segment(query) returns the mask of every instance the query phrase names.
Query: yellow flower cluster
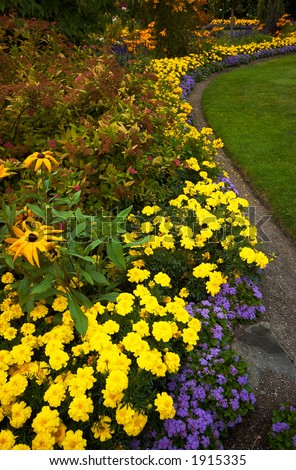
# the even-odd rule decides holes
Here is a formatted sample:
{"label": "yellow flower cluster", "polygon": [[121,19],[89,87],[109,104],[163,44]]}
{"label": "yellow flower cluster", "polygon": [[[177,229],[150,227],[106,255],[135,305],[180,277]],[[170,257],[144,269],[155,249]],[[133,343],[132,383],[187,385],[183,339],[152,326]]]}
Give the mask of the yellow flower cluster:
{"label": "yellow flower cluster", "polygon": [[[0,433],[0,449],[26,448],[36,450],[49,449],[85,449],[87,442],[83,424],[90,422],[89,430],[92,434],[92,439],[102,442],[113,438],[116,427],[120,426],[128,436],[136,436],[142,431],[149,418],[148,412],[125,400],[131,394],[130,381],[137,369],[149,374],[156,379],[178,371],[181,363],[181,354],[197,343],[200,321],[189,316],[184,298],[176,296],[169,300],[164,296],[155,298],[152,289],[170,289],[170,276],[160,271],[154,275],[151,290],[143,282],[151,276],[149,271],[142,267],[129,269],[131,292],[120,292],[115,302],[104,305],[98,302],[84,311],[88,321],[87,335],[80,339],[75,336],[75,327],[66,301],[59,293],[48,308],[42,300],[37,304],[25,323],[16,322],[25,315],[19,304],[15,302],[15,290],[8,291],[0,306],[0,335],[7,341],[15,341],[11,347],[0,351],[0,419],[2,426]],[[149,406],[159,412],[160,419],[172,418],[174,410],[171,398],[165,393],[155,395]],[[33,381],[39,390],[39,402],[42,406],[36,407],[31,398],[30,385]],[[61,324],[52,325],[51,311],[61,312]],[[24,438],[24,434],[19,432],[29,421],[33,436]],[[11,283],[15,280],[10,273],[6,273],[1,278],[2,282]],[[170,351],[177,342],[179,353]]]}

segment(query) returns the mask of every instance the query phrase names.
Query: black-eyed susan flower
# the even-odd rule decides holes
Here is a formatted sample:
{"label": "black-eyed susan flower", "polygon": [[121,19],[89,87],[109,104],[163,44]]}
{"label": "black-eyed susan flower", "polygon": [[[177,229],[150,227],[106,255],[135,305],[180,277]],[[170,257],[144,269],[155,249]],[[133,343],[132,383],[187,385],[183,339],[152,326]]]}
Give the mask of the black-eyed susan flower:
{"label": "black-eyed susan flower", "polygon": [[34,222],[35,219],[34,218],[35,216],[31,210],[25,206],[23,209],[18,212],[16,216],[16,220],[15,224],[16,226],[21,225],[21,226],[24,230],[26,223],[33,222]]}
{"label": "black-eyed susan flower", "polygon": [[53,152],[49,151],[45,151],[43,152],[35,152],[27,157],[24,161],[23,163],[26,168],[29,168],[33,162],[37,162],[35,164],[34,171],[36,171],[41,168],[46,168],[50,173],[52,168],[52,163],[56,164],[54,165],[58,165],[58,164],[57,160],[53,157]]}
{"label": "black-eyed susan flower", "polygon": [[15,173],[16,172],[11,172],[9,168],[7,168],[4,164],[0,164],[0,179],[10,176],[10,175]]}
{"label": "black-eyed susan flower", "polygon": [[35,224],[31,226],[26,225],[23,230],[16,226],[12,227],[14,234],[15,232],[16,237],[9,237],[5,239],[5,242],[11,245],[8,250],[10,254],[14,254],[14,260],[23,255],[32,265],[36,264],[39,268],[40,266],[38,252],[47,252],[49,243],[55,240],[61,241],[62,239],[52,234],[63,232],[61,230],[57,230],[50,226],[42,225],[35,221]]}

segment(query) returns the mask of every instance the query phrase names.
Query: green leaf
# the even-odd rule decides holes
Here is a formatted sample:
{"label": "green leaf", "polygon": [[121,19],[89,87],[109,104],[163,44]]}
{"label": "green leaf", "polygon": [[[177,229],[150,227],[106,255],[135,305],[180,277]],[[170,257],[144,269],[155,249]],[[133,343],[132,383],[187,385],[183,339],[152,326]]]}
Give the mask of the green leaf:
{"label": "green leaf", "polygon": [[85,296],[85,295],[80,292],[76,290],[71,288],[71,294],[73,297],[73,298],[77,299],[80,303],[81,304],[87,308],[91,308],[93,304],[92,303],[89,299],[89,298]]}
{"label": "green leaf", "polygon": [[80,271],[82,275],[87,282],[92,285],[94,285],[94,281],[90,274],[87,272],[83,270]]}
{"label": "green leaf", "polygon": [[86,315],[85,315],[76,301],[69,292],[67,295],[68,299],[68,303],[71,316],[74,322],[76,330],[83,336],[86,334],[88,326],[88,321]]}
{"label": "green leaf", "polygon": [[46,217],[46,214],[39,206],[32,204],[27,204],[27,207],[35,214],[43,219],[47,218]]}
{"label": "green leaf", "polygon": [[98,246],[102,243],[103,243],[103,241],[99,239],[92,241],[87,247],[87,252],[89,252],[96,248]]}
{"label": "green leaf", "polygon": [[28,278],[26,277],[25,277],[19,282],[18,287],[18,292],[20,304],[22,307],[27,300],[28,296],[28,292],[30,292],[30,282]]}
{"label": "green leaf", "polygon": [[[67,211],[59,210],[59,211],[53,208],[52,207],[52,212],[55,217],[56,218],[52,221],[54,222],[61,221],[61,220],[64,221],[74,217],[74,212],[72,211]],[[59,201],[60,203],[60,200]]]}
{"label": "green leaf", "polygon": [[105,285],[109,285],[109,282],[105,276],[100,272],[93,269],[89,269],[88,272],[88,273],[97,284]]}
{"label": "green leaf", "polygon": [[54,279],[45,279],[33,287],[30,291],[30,295],[33,296],[36,294],[42,293],[45,294],[46,292],[52,285],[56,280]]}
{"label": "green leaf", "polygon": [[124,248],[132,247],[134,246],[138,246],[146,243],[150,240],[151,236],[152,235],[149,235],[144,238],[140,240],[130,242],[124,245]]}
{"label": "green leaf", "polygon": [[92,257],[88,256],[86,256],[80,255],[73,251],[67,250],[65,250],[65,253],[68,255],[80,258],[93,264],[94,263],[94,259]]}
{"label": "green leaf", "polygon": [[124,223],[124,222],[130,213],[132,209],[133,206],[132,205],[127,208],[121,211],[116,217],[112,223],[113,227],[120,224]]}
{"label": "green leaf", "polygon": [[117,240],[113,238],[112,238],[110,243],[109,241],[106,247],[107,249],[107,253],[111,261],[119,267],[125,270],[126,269],[126,265],[123,252],[122,243]]}
{"label": "green leaf", "polygon": [[111,302],[115,302],[117,297],[119,294],[119,292],[111,292],[106,294],[105,294],[101,296],[100,296],[98,300],[100,301],[102,300],[106,300]]}

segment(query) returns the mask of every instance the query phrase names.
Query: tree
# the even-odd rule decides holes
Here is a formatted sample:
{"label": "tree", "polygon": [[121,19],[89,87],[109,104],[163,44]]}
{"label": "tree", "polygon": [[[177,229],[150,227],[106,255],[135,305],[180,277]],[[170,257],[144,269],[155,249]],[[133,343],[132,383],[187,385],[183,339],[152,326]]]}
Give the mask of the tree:
{"label": "tree", "polygon": [[258,18],[265,26],[266,31],[272,34],[276,32],[276,24],[278,20],[285,12],[285,6],[283,0],[259,0],[258,6],[257,13]]}
{"label": "tree", "polygon": [[136,18],[141,22],[145,17],[146,24],[153,21],[155,25],[156,47],[155,53],[159,56],[169,56],[167,57],[187,55],[190,51],[190,44],[194,35],[194,30],[200,25],[206,23],[206,15],[204,10],[207,0],[144,0],[146,1],[137,0],[138,10],[134,10]]}

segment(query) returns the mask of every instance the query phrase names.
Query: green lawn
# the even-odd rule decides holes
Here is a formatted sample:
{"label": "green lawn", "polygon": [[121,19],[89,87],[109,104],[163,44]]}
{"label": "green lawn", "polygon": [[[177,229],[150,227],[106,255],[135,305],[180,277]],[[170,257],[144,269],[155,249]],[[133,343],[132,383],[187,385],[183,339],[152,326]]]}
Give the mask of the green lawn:
{"label": "green lawn", "polygon": [[230,71],[215,78],[206,89],[203,95],[202,104],[204,113],[210,125],[225,144],[225,150],[243,171],[251,182],[254,188],[270,205],[275,218],[296,238],[296,54],[274,58]]}

